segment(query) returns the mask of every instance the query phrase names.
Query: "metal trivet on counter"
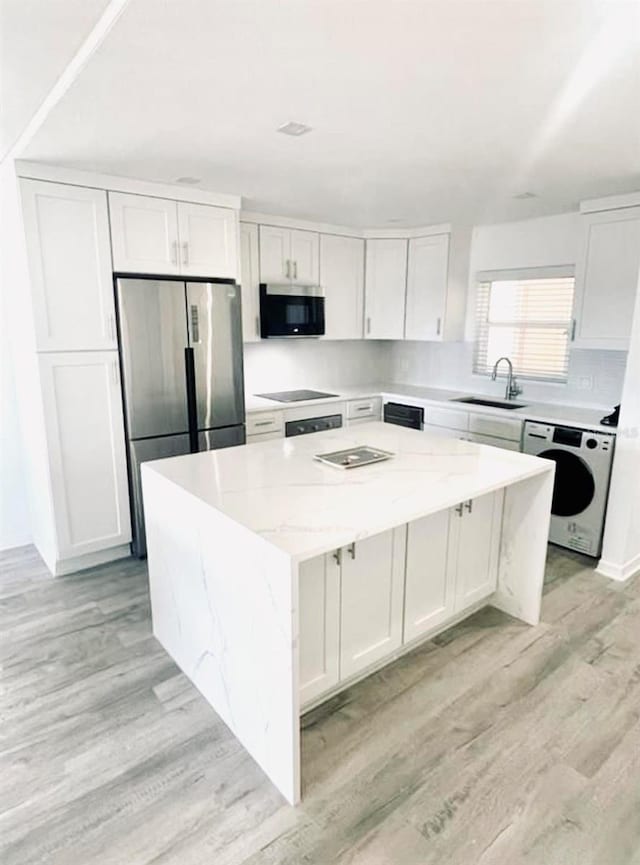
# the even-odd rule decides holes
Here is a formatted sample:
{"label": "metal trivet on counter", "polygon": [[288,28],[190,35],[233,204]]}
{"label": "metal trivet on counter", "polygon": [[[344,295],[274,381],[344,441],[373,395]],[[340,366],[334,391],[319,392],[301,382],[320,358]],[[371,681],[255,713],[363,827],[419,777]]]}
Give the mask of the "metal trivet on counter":
{"label": "metal trivet on counter", "polygon": [[394,456],[394,454],[383,450],[366,446],[361,446],[344,450],[315,455],[313,458],[336,468],[347,469],[367,465],[386,460]]}

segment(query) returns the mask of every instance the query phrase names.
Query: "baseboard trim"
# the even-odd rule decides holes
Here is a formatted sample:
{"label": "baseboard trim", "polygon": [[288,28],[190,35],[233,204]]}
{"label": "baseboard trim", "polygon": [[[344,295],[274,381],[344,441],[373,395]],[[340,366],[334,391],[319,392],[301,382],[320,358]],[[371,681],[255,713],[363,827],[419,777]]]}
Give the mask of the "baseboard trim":
{"label": "baseboard trim", "polygon": [[640,554],[629,561],[622,565],[601,559],[596,567],[596,571],[604,576],[617,581],[623,582],[633,577],[636,573],[640,572]]}
{"label": "baseboard trim", "polygon": [[130,545],[126,544],[87,554],[71,558],[56,561],[53,571],[54,576],[62,576],[66,575],[102,564],[129,557],[131,554]]}

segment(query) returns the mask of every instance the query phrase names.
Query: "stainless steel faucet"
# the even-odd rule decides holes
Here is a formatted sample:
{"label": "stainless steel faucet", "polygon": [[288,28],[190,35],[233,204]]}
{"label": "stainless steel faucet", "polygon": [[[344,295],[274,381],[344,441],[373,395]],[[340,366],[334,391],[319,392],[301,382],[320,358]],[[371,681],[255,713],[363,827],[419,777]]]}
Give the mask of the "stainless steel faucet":
{"label": "stainless steel faucet", "polygon": [[513,365],[509,357],[503,356],[497,360],[492,371],[491,380],[495,381],[497,377],[498,366],[503,361],[507,362],[509,370],[505,394],[505,399],[510,401],[522,393],[522,389],[517,383],[517,381],[513,373]]}

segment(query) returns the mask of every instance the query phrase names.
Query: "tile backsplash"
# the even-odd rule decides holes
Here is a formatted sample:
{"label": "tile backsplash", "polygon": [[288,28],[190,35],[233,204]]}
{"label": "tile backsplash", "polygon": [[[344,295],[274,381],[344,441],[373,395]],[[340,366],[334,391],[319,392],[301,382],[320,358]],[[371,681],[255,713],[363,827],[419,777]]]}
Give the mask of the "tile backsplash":
{"label": "tile backsplash", "polygon": [[[492,382],[488,376],[479,376],[472,373],[473,343],[440,343],[394,342],[390,353],[388,377],[391,381],[498,395],[503,396],[505,379],[501,377],[497,382]],[[585,406],[610,407],[620,401],[625,371],[627,353],[623,351],[574,350],[570,354],[568,383],[563,385],[520,380],[523,390],[522,398],[543,402],[568,403]]]}

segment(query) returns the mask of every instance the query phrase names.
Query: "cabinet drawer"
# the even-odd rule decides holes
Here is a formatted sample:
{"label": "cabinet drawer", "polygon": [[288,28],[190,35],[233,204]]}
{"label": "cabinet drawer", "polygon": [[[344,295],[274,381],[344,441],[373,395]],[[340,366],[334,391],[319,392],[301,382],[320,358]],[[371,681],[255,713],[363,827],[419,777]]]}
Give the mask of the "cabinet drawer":
{"label": "cabinet drawer", "polygon": [[425,409],[425,422],[429,424],[465,431],[469,428],[469,412],[445,408],[427,406]]}
{"label": "cabinet drawer", "polygon": [[246,426],[247,436],[251,436],[269,432],[282,432],[284,427],[282,412],[264,412],[247,415]]}
{"label": "cabinet drawer", "polygon": [[247,436],[246,440],[246,444],[256,444],[262,442],[271,440],[280,439],[284,437],[282,431],[278,430],[273,432],[265,432]]}
{"label": "cabinet drawer", "polygon": [[347,402],[347,419],[354,419],[375,417],[378,420],[381,416],[382,401],[380,397],[374,397],[372,398],[355,400]]}
{"label": "cabinet drawer", "polygon": [[520,441],[505,439],[502,438],[474,433],[470,433],[468,436],[468,440],[473,442],[518,452],[520,451]]}
{"label": "cabinet drawer", "polygon": [[522,421],[511,418],[506,418],[489,415],[470,413],[468,430],[472,432],[520,442],[522,430]]}
{"label": "cabinet drawer", "polygon": [[433,436],[465,440],[467,437],[465,431],[463,431],[446,427],[442,427],[429,424],[424,424],[423,431]]}

